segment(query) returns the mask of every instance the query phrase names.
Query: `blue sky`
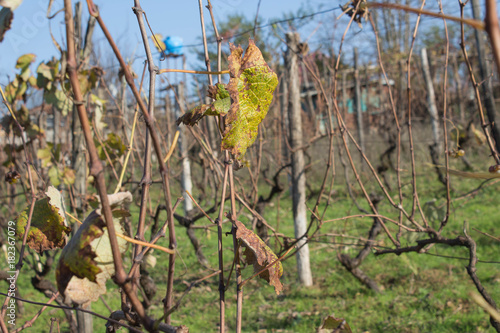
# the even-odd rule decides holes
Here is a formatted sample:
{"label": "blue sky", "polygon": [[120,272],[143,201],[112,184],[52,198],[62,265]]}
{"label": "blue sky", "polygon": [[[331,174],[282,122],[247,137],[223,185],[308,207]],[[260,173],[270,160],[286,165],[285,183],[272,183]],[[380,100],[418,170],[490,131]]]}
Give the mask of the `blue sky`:
{"label": "blue sky", "polygon": [[[26,0],[14,12],[14,18],[11,30],[6,33],[4,41],[0,45],[0,82],[4,84],[8,75],[12,77],[17,72],[14,67],[17,57],[27,53],[33,53],[37,55],[35,65],[54,56],[59,57],[58,52],[50,37],[49,22],[46,18],[48,0]],[[141,5],[146,14],[155,33],[160,33],[164,36],[181,36],[187,45],[199,43],[201,34],[198,1],[194,0],[186,1],[169,1],[142,1]],[[100,8],[100,12],[112,35],[124,54],[128,56],[143,57],[144,53],[136,18],[132,11],[133,1],[116,0],[96,1],[95,2]],[[212,4],[216,20],[221,21],[226,16],[232,13],[241,13],[252,19],[256,15],[258,0],[213,0]],[[284,12],[297,12],[304,0],[297,0],[275,1],[263,0],[260,5],[259,14],[261,22],[265,23],[274,18],[281,18]],[[50,21],[50,26],[55,39],[65,48],[64,16],[62,12]],[[94,41],[101,49],[101,53],[106,54],[106,48],[100,28],[96,26]],[[308,1],[310,8],[317,9],[320,5],[330,8],[339,6],[334,2],[318,0]],[[52,15],[63,7],[63,0],[55,0],[51,10]],[[84,22],[88,17],[88,11],[84,0],[83,4]],[[209,22],[209,12],[204,8],[205,20]],[[197,61],[193,56],[188,56],[188,63]]]}
{"label": "blue sky", "polygon": [[[64,17],[62,12],[49,22],[46,18],[48,0],[26,0],[15,10],[12,29],[7,32],[4,40],[0,45],[0,84],[6,84],[9,76],[13,77],[17,71],[14,67],[17,57],[27,53],[37,54],[35,65],[42,61],[48,60],[53,56],[60,57],[51,39],[49,25],[56,41],[65,49],[65,38]],[[284,13],[296,13],[299,8],[306,6],[309,12],[337,8],[333,12],[317,15],[314,20],[301,31],[301,35],[304,40],[315,30],[314,34],[309,41],[312,50],[316,49],[323,41],[332,39],[336,49],[349,17],[345,15],[339,20],[335,19],[340,13],[338,6],[347,1],[309,0],[262,0],[259,11],[260,23],[264,24],[276,19],[282,18]],[[199,44],[201,33],[198,0],[183,1],[179,0],[147,1],[143,0],[141,4],[155,33],[160,33],[164,36],[181,36],[185,45]],[[100,12],[110,31],[125,57],[133,57],[135,72],[141,72],[144,53],[136,18],[131,8],[133,4],[133,0],[94,0],[100,8]],[[254,20],[259,0],[212,0],[216,20],[221,23],[227,15],[237,13],[243,14]],[[347,37],[344,54],[348,62],[352,55],[352,47],[357,46],[360,50],[361,63],[368,59],[373,59],[373,50],[367,47],[367,41],[373,41],[373,32],[367,23],[362,30],[355,23]],[[114,57],[102,34],[100,28],[96,26],[94,40],[101,64],[105,67],[110,64]],[[458,4],[453,0],[444,0],[445,13],[458,16]],[[442,26],[442,20],[424,16],[421,29],[425,29],[426,24]],[[187,68],[200,66],[189,47],[186,51],[188,61]],[[63,7],[63,0],[54,0],[51,15]],[[426,9],[437,11],[437,2],[428,2]],[[84,23],[89,18],[85,0],[83,6],[83,17]],[[204,8],[205,21],[210,22],[209,12]],[[466,14],[470,15],[470,8],[466,8]],[[162,63],[162,68],[166,67],[166,63]],[[170,68],[175,65],[170,61]]]}

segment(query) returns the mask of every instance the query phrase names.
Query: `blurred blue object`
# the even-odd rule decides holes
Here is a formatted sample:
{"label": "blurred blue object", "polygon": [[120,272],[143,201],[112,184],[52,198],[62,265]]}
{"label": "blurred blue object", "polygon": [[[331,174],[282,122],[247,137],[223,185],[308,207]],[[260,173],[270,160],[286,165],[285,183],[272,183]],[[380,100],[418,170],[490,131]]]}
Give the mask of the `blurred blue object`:
{"label": "blurred blue object", "polygon": [[183,40],[181,37],[173,36],[168,36],[164,41],[164,42],[166,46],[166,50],[168,54],[181,55],[183,54],[183,49],[182,51],[183,45]]}

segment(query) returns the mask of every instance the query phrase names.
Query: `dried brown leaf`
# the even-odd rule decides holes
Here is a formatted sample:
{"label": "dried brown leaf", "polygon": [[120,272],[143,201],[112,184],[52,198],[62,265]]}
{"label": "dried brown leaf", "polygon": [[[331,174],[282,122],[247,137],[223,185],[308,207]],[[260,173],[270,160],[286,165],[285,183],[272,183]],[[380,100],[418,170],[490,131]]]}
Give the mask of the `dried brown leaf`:
{"label": "dried brown leaf", "polygon": [[352,333],[352,331],[346,321],[342,318],[336,318],[332,315],[329,315],[324,319],[322,324],[317,331],[317,333]]}
{"label": "dried brown leaf", "polygon": [[186,113],[177,119],[176,123],[178,127],[181,123],[183,123],[181,124],[192,126],[196,125],[201,118],[205,115],[206,110],[210,108],[210,105],[203,104],[194,108],[189,112]]}
{"label": "dried brown leaf", "polygon": [[267,281],[270,285],[274,286],[276,294],[279,294],[283,288],[280,278],[283,273],[283,268],[281,263],[276,255],[266,244],[262,239],[244,226],[242,222],[236,220],[236,236],[241,242],[241,246],[245,247],[244,254],[248,263],[253,265],[255,273],[259,272],[269,265],[275,262],[274,264],[260,274],[258,275]]}

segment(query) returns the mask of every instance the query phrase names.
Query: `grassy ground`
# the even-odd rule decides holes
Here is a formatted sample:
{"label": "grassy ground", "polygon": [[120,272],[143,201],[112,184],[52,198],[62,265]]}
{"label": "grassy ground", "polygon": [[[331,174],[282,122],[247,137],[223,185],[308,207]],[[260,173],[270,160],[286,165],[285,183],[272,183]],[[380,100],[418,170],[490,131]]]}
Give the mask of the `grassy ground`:
{"label": "grassy ground", "polygon": [[[295,261],[293,257],[284,262],[283,291],[278,297],[267,283],[257,277],[244,287],[243,332],[314,332],[324,317],[332,313],[347,320],[354,332],[493,332],[486,314],[469,299],[468,293],[476,290],[465,270],[468,253],[466,249],[435,246],[426,254],[385,255],[377,257],[370,255],[360,267],[384,289],[380,295],[366,288],[340,265],[337,259],[338,253],[358,254],[360,242],[355,239],[325,236],[310,243],[314,287],[302,288],[297,282]],[[464,220],[468,222],[470,235],[476,240],[479,260],[497,262],[500,243],[477,232],[473,228],[498,236],[498,185],[494,184],[483,189],[475,195],[453,201],[450,221],[444,233],[445,237],[455,237],[462,234]],[[219,318],[218,279],[214,276],[194,287],[171,317],[174,325],[186,324],[193,332],[217,332]],[[190,283],[213,272],[198,263],[182,226],[177,227],[179,254],[176,264],[175,299],[179,298]],[[444,193],[443,186],[435,180],[435,175],[430,169],[421,171],[420,198],[425,211],[437,221],[441,216]],[[292,212],[288,193],[283,193],[279,206],[276,201],[265,209],[264,217],[275,226],[279,215],[279,231],[287,235],[293,236]],[[162,313],[162,299],[165,295],[166,275],[168,256],[157,251],[153,254],[157,259],[155,267],[148,270],[159,288],[149,313],[158,319]],[[334,200],[326,213],[326,220],[359,213],[347,196],[343,179],[336,182]],[[324,224],[320,233],[342,233],[366,238],[372,219],[366,218]],[[500,302],[500,264],[481,262],[477,266],[477,274],[495,301]],[[203,245],[203,250],[212,268],[217,268],[216,229],[196,231]],[[32,271],[25,265],[18,283],[22,296],[26,299],[45,302],[46,298],[31,286]],[[68,330],[61,310],[48,309],[28,331],[37,332],[49,332],[50,317],[58,318],[61,323],[61,331]],[[232,281],[226,295],[226,319],[228,328],[233,332],[235,321],[235,285]],[[112,309],[120,309],[120,298],[113,283],[109,281],[107,294],[103,298]],[[455,198],[480,184],[478,180],[462,180],[453,184]],[[41,307],[26,304],[24,313],[17,316],[18,327],[33,316]],[[224,240],[225,262],[227,269],[231,266],[232,250],[232,238],[228,235]],[[380,203],[380,211],[392,217],[398,217],[385,200]],[[92,310],[104,315],[110,315],[102,301],[92,304]],[[103,332],[105,321],[94,318],[94,332]],[[410,178],[406,175],[403,182],[407,194],[411,193]],[[403,234],[403,245],[414,244],[414,237]],[[391,246],[382,233],[379,237],[379,246]],[[243,271],[244,278],[251,276],[253,272],[250,266]],[[369,187],[375,188],[373,179],[364,174]],[[130,255],[124,258],[124,265],[131,266]],[[246,222],[249,216],[242,214],[239,219]],[[134,206],[130,210],[135,217],[138,209]],[[412,197],[406,196],[406,204],[410,204]],[[166,246],[168,240],[163,240],[158,244]],[[206,219],[197,225],[210,224]],[[155,184],[153,192],[160,189]],[[227,223],[224,231],[230,231]],[[307,204],[313,206],[314,199]],[[175,188],[172,193],[180,193]]]}

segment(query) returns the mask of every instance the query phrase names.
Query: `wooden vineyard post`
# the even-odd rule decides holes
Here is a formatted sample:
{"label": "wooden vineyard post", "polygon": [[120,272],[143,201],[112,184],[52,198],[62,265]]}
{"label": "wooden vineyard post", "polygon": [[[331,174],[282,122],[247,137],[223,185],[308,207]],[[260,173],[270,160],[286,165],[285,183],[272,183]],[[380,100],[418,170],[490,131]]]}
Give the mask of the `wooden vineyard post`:
{"label": "wooden vineyard post", "polygon": [[291,158],[292,166],[292,191],[295,237],[300,239],[296,244],[299,250],[296,253],[297,263],[297,267],[300,283],[305,286],[311,286],[313,283],[310,266],[309,249],[305,234],[307,230],[306,201],[306,194],[305,196],[306,184],[304,154],[301,148],[303,144],[302,133],[301,105],[300,100],[300,84],[298,68],[298,57],[297,52],[300,37],[298,33],[287,33],[286,37],[288,48],[286,53],[285,60],[289,90],[289,104],[288,109],[289,127],[290,131],[289,136],[289,140],[292,150]]}

